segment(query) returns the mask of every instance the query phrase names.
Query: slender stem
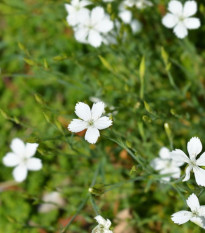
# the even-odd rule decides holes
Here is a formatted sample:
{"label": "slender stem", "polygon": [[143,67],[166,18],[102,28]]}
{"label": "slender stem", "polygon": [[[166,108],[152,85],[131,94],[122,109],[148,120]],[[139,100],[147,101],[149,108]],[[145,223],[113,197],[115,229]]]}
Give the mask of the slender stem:
{"label": "slender stem", "polygon": [[100,212],[96,204],[95,200],[92,195],[91,193],[90,197],[90,201],[93,208],[95,212],[96,216],[99,215],[99,211]]}
{"label": "slender stem", "polygon": [[90,195],[88,193],[86,197],[83,201],[82,201],[77,210],[75,214],[70,220],[67,224],[60,232],[61,233],[65,233],[71,223],[72,223],[79,213],[83,208],[87,202],[87,200],[88,200]]}

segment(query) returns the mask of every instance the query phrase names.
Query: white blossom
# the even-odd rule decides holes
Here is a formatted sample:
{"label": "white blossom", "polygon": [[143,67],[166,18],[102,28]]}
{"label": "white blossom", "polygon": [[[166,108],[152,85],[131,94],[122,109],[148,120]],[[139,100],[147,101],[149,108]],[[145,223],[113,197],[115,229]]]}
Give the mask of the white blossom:
{"label": "white blossom", "polygon": [[151,165],[155,170],[159,171],[160,174],[163,175],[167,174],[167,176],[161,178],[161,181],[168,182],[169,182],[171,178],[179,178],[180,176],[181,171],[179,167],[180,166],[184,163],[182,162],[177,162],[172,159],[171,153],[168,148],[164,147],[162,147],[159,152],[159,158],[155,158],[155,159],[151,161]]}
{"label": "white blossom", "polygon": [[200,27],[200,21],[197,17],[192,17],[197,11],[197,3],[194,1],[186,1],[184,5],[184,7],[181,2],[176,0],[171,0],[168,5],[168,9],[170,12],[165,15],[162,20],[163,25],[168,28],[173,28],[173,30],[177,37],[182,39],[188,35],[188,29],[196,29]]}
{"label": "white blossom", "polygon": [[140,9],[143,9],[148,6],[152,6],[153,5],[151,1],[145,0],[125,0],[124,4],[128,6],[128,7],[132,7],[135,6]]}
{"label": "white blossom", "polygon": [[67,19],[66,17],[68,23],[72,26],[76,26],[79,22],[82,14],[84,13],[82,12],[86,9],[85,7],[89,5],[90,3],[91,5],[90,1],[86,0],[72,0],[70,4],[65,4],[65,7],[68,13]]}
{"label": "white blossom", "polygon": [[198,185],[205,186],[205,170],[199,167],[201,166],[205,166],[205,153],[203,153],[197,160],[196,157],[201,153],[202,149],[202,145],[200,139],[196,137],[192,137],[188,143],[187,146],[189,157],[181,150],[179,149],[177,149],[171,152],[173,158],[176,162],[187,163],[188,165],[186,169],[186,175],[183,181],[188,181],[190,178],[190,172],[193,170],[195,177],[196,182]]}
{"label": "white blossom", "polygon": [[42,164],[40,159],[32,157],[35,155],[38,145],[37,143],[28,143],[24,144],[24,143],[21,139],[17,138],[16,138],[14,139],[13,139],[10,146],[12,151],[12,152],[7,153],[3,159],[3,164],[6,166],[11,167],[15,167],[13,171],[13,174],[14,178],[17,182],[21,182],[25,180],[27,176],[28,170],[35,171],[39,170],[42,168]]}
{"label": "white blossom", "polygon": [[191,210],[192,211],[188,211],[184,210],[174,213],[171,217],[172,221],[175,223],[180,225],[190,221],[198,225],[204,229],[205,229],[205,206],[200,206],[199,201],[196,195],[195,194],[191,194],[187,200],[187,204]]}
{"label": "white blossom", "polygon": [[95,219],[98,223],[98,224],[92,231],[92,233],[113,233],[113,231],[109,230],[109,229],[111,225],[111,221],[109,219],[105,220],[102,216],[99,215],[95,217]]}
{"label": "white blossom", "polygon": [[94,104],[93,105],[91,110],[87,104],[80,102],[76,104],[75,109],[75,114],[81,119],[73,119],[69,125],[68,128],[71,132],[80,132],[86,129],[87,129],[85,136],[85,140],[92,144],[96,143],[97,140],[100,135],[99,130],[101,130],[107,128],[112,125],[112,120],[108,119],[110,118],[105,116],[102,117],[102,116],[105,106],[103,102],[98,102]]}
{"label": "white blossom", "polygon": [[45,213],[50,212],[50,211],[64,206],[65,202],[60,193],[55,191],[54,192],[46,193],[43,195],[42,201],[45,202],[39,206],[38,211],[42,213]]}
{"label": "white blossom", "polygon": [[96,7],[91,10],[91,11],[87,9],[82,11],[81,14],[79,21],[80,21],[79,24],[74,27],[75,35],[76,40],[83,43],[87,43],[93,46],[94,47],[99,47],[102,43],[105,36],[113,29],[114,25],[113,23],[110,19],[109,15],[107,15],[102,7]]}

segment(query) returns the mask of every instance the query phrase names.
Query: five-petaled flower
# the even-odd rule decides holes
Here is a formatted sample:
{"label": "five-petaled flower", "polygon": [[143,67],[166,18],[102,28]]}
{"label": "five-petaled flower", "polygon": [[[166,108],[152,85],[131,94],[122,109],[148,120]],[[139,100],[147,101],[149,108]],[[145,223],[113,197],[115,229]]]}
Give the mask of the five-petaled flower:
{"label": "five-petaled flower", "polygon": [[95,219],[98,223],[98,224],[92,231],[92,233],[113,233],[113,231],[109,230],[109,229],[111,225],[111,221],[109,219],[105,220],[102,216],[99,215],[95,217]]}
{"label": "five-petaled flower", "polygon": [[79,20],[79,24],[74,28],[75,34],[75,38],[79,41],[83,43],[87,43],[93,46],[94,47],[98,47],[102,44],[103,40],[107,33],[111,31],[113,29],[114,25],[107,14],[105,13],[103,8],[101,7],[96,7],[91,10],[91,11],[87,9],[81,12],[81,14]]}
{"label": "five-petaled flower", "polygon": [[151,161],[151,166],[156,170],[162,175],[166,175],[167,173],[167,176],[163,177],[161,177],[161,181],[169,182],[171,178],[178,178],[180,177],[181,169],[179,168],[184,162],[179,161],[179,162],[173,160],[170,152],[167,147],[162,147],[159,152],[159,154],[160,158],[155,158],[155,159]]}
{"label": "five-petaled flower", "polygon": [[98,102],[93,104],[92,109],[86,104],[81,102],[80,102],[76,104],[75,108],[75,112],[77,116],[82,119],[73,119],[69,125],[68,128],[71,132],[76,132],[74,133],[80,132],[86,129],[87,129],[85,136],[85,140],[92,144],[96,143],[97,140],[100,135],[99,130],[101,130],[107,128],[112,125],[112,120],[105,116],[101,117],[103,113],[105,107],[103,102]]}
{"label": "five-petaled flower", "polygon": [[174,213],[171,217],[172,221],[175,223],[180,225],[190,221],[198,225],[204,229],[205,229],[205,206],[200,206],[199,201],[196,195],[195,194],[191,194],[187,200],[187,204],[191,210],[192,211],[188,211],[184,210]]}
{"label": "five-petaled flower", "polygon": [[200,21],[199,19],[195,17],[190,17],[193,16],[197,11],[197,3],[194,1],[189,1],[185,2],[184,7],[181,2],[176,0],[171,0],[168,5],[168,9],[170,12],[165,15],[162,20],[163,25],[167,27],[168,28],[174,28],[174,32],[178,38],[183,38],[187,36],[188,34],[188,30],[186,29],[196,29],[200,27]]}
{"label": "five-petaled flower", "polygon": [[6,166],[11,167],[15,167],[13,171],[13,174],[14,178],[17,182],[21,182],[25,180],[27,176],[28,170],[36,171],[41,169],[42,168],[42,164],[40,159],[32,157],[35,155],[38,145],[37,143],[28,143],[24,144],[24,143],[21,139],[17,138],[16,138],[14,139],[13,139],[10,146],[12,150],[12,152],[7,153],[3,159],[3,164]]}
{"label": "five-petaled flower", "polygon": [[190,178],[190,174],[191,170],[193,170],[195,177],[196,182],[198,185],[205,186],[205,170],[199,167],[200,166],[205,166],[205,151],[197,160],[196,157],[201,153],[202,149],[202,145],[200,139],[196,137],[192,137],[188,143],[187,145],[187,149],[189,154],[189,158],[182,150],[178,149],[177,149],[171,152],[173,159],[177,162],[187,163],[188,165],[188,167],[186,169],[186,175],[183,181],[188,181]]}

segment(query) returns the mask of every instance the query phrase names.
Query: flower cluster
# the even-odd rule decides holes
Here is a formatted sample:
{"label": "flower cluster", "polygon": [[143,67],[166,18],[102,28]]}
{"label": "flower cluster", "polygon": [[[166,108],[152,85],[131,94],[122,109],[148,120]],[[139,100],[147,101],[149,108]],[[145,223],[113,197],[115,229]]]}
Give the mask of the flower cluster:
{"label": "flower cluster", "polygon": [[110,19],[109,15],[107,15],[102,7],[96,7],[91,10],[90,10],[85,7],[91,4],[89,1],[85,0],[72,0],[70,4],[65,4],[66,9],[68,13],[67,20],[68,24],[72,26],[73,26],[74,31],[76,40],[77,40],[82,43],[86,43],[91,45],[94,47],[99,47],[103,42],[107,34],[113,29],[114,25],[113,23]]}
{"label": "flower cluster", "polygon": [[98,223],[98,224],[92,231],[92,233],[113,233],[110,229],[109,231],[111,224],[111,223],[109,219],[105,220],[102,216],[99,215],[95,217],[95,219]]}

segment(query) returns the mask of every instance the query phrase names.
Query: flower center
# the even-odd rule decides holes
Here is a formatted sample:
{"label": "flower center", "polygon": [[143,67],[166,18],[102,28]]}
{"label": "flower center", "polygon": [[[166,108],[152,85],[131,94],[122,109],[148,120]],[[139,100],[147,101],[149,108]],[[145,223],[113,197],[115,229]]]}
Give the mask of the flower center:
{"label": "flower center", "polygon": [[196,160],[194,159],[190,161],[190,166],[191,164],[194,168],[196,165]]}
{"label": "flower center", "polygon": [[89,120],[88,122],[88,126],[94,126],[94,121],[93,120]]}
{"label": "flower center", "polygon": [[184,16],[179,15],[181,16],[179,16],[179,21],[182,22],[185,20]]}

